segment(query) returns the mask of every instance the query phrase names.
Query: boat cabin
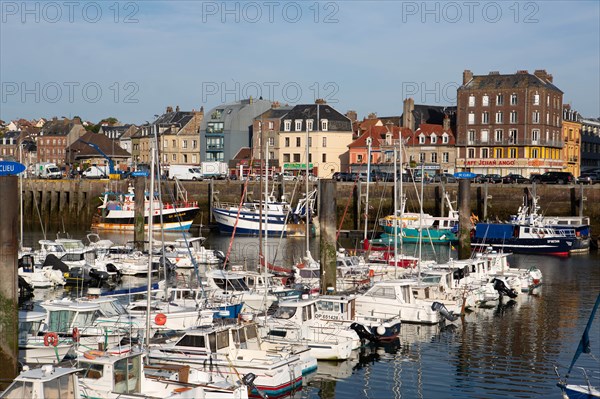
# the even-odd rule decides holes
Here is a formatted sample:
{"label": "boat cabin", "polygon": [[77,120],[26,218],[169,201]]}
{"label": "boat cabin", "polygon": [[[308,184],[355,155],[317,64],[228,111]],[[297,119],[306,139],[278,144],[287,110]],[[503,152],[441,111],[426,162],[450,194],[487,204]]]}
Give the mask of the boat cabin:
{"label": "boat cabin", "polygon": [[71,334],[73,328],[78,327],[91,326],[94,322],[101,314],[99,305],[94,303],[85,303],[75,302],[68,300],[58,300],[41,303],[41,305],[47,312],[46,319],[46,323],[48,327],[48,331],[60,333],[66,333]]}
{"label": "boat cabin", "polygon": [[331,320],[354,320],[356,315],[355,308],[355,302],[356,298],[354,295],[346,296],[337,296],[330,295],[326,296],[322,296],[317,299],[315,317],[320,319]]}
{"label": "boat cabin", "polygon": [[119,394],[141,394],[142,390],[143,354],[138,352],[133,352],[116,356],[111,355],[106,352],[93,351],[89,351],[84,354],[83,358],[80,357],[78,374],[82,382],[93,387],[95,391],[109,392]]}
{"label": "boat cabin", "polygon": [[37,336],[40,331],[45,326],[44,323],[46,318],[46,314],[42,312],[26,311],[19,311],[18,319],[19,323],[18,326],[18,330],[19,342],[26,342],[28,336]]}
{"label": "boat cabin", "polygon": [[225,327],[217,326],[204,327],[188,330],[175,344],[173,349],[176,350],[180,349],[189,352],[191,351],[209,354],[212,353],[229,353],[233,346],[239,349],[260,349],[260,340],[256,323],[245,323],[237,325],[230,325]]}
{"label": "boat cabin", "polygon": [[29,370],[24,370],[0,396],[0,398],[7,399],[21,399],[26,398],[49,399],[80,399],[78,382],[76,374],[80,369],[68,368],[56,368],[51,365],[45,365],[40,368]]}

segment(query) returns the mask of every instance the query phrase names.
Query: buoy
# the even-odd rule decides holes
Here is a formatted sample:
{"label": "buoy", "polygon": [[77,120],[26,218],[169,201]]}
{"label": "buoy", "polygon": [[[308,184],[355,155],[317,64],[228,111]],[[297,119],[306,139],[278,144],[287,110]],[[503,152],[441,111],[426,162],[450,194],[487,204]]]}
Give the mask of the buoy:
{"label": "buoy", "polygon": [[155,316],[155,324],[160,325],[160,326],[165,325],[166,321],[167,321],[167,317],[165,314],[161,313],[160,313]]}
{"label": "buoy", "polygon": [[386,330],[386,328],[382,325],[381,325],[377,327],[376,331],[378,335],[383,336],[385,334]]}
{"label": "buoy", "polygon": [[45,334],[44,335],[44,344],[45,346],[49,346],[51,345],[55,347],[58,345],[58,334],[54,332],[49,332]]}

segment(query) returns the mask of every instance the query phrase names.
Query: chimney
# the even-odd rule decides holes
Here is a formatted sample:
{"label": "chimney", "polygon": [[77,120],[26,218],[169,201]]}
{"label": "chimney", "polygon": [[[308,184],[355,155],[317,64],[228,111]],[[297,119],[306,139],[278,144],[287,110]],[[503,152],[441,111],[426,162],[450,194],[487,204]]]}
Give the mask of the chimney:
{"label": "chimney", "polygon": [[358,117],[357,112],[354,110],[349,110],[348,112],[347,110],[346,117],[347,117],[353,122],[357,121]]}
{"label": "chimney", "polygon": [[79,117],[75,117],[73,120],[74,125],[75,124],[77,124],[81,125],[82,123],[81,119]]}
{"label": "chimney", "polygon": [[272,109],[276,109],[280,107],[281,106],[279,102],[278,101],[274,101],[273,103],[272,101],[271,107]]}
{"label": "chimney", "polygon": [[322,104],[320,105],[326,104],[326,101],[323,99],[316,99],[315,102],[315,104]]}
{"label": "chimney", "polygon": [[373,113],[369,113],[367,119],[377,119],[377,113],[371,112]]}
{"label": "chimney", "polygon": [[414,114],[413,116],[414,108],[414,99],[410,98],[404,99],[403,106],[402,127],[410,129],[414,131]]}
{"label": "chimney", "polygon": [[469,81],[473,79],[473,75],[472,71],[468,70],[464,70],[463,75],[463,85],[467,84]]}
{"label": "chimney", "polygon": [[450,129],[450,119],[448,115],[447,114],[444,116],[443,123],[443,130],[445,131],[449,131]]}
{"label": "chimney", "polygon": [[52,118],[53,121],[57,121],[59,119],[55,116],[53,117]]}
{"label": "chimney", "polygon": [[517,74],[529,74],[528,70],[519,70],[518,69]]}
{"label": "chimney", "polygon": [[550,83],[553,83],[553,75],[551,74],[547,74],[546,80]]}
{"label": "chimney", "polygon": [[541,69],[543,70],[536,70],[534,71],[534,75],[539,78],[543,81],[547,81],[548,75],[546,71],[546,70]]}
{"label": "chimney", "polygon": [[176,112],[180,112],[180,108],[177,104],[176,108]]}
{"label": "chimney", "polygon": [[170,113],[174,111],[173,110],[172,106],[167,106],[166,109],[166,113]]}
{"label": "chimney", "polygon": [[489,75],[494,75],[492,76],[499,75],[500,75],[499,71],[491,71],[490,70]]}

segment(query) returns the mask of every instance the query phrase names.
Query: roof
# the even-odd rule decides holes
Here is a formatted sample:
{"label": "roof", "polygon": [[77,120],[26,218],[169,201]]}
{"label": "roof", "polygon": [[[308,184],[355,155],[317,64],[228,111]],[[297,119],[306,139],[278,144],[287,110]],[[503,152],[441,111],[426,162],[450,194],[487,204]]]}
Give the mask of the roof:
{"label": "roof", "polygon": [[[91,132],[87,132],[79,139],[96,145],[108,156],[111,157],[128,157],[132,155],[129,152],[120,147],[117,142],[116,142],[104,135]],[[92,147],[81,141],[76,141],[68,147],[67,151],[75,154],[74,159],[97,158],[103,156]]]}
{"label": "roof", "polygon": [[352,122],[348,117],[334,109],[334,108],[327,104],[303,104],[295,106],[290,110],[285,119],[298,120],[302,120],[302,131],[306,131],[305,120],[310,119],[316,120],[318,111],[320,121],[321,120],[326,119],[328,122],[328,131],[337,131],[352,132]]}
{"label": "roof", "polygon": [[51,120],[45,123],[40,132],[44,135],[55,135],[59,136],[68,135],[75,125],[83,127],[78,119],[70,120],[65,118],[60,120]]}
{"label": "roof", "polygon": [[193,112],[174,111],[176,112],[168,112],[162,115],[157,119],[155,120],[153,124],[161,126],[178,125],[181,127],[185,126],[193,117]]}
{"label": "roof", "polygon": [[458,88],[458,90],[475,90],[494,89],[527,88],[536,87],[549,89],[562,93],[562,91],[555,86],[550,81],[545,81],[532,74],[526,73],[517,73],[515,74],[508,74],[504,75],[500,74],[484,75],[474,75],[470,81]]}
{"label": "roof", "polygon": [[248,147],[242,147],[238,152],[232,159],[233,160],[239,160],[250,159],[252,154],[252,149]]}
{"label": "roof", "polygon": [[293,107],[291,106],[282,106],[284,107],[272,108],[264,112],[255,118],[255,120],[270,119],[280,119],[284,117]]}
{"label": "roof", "polygon": [[448,143],[442,143],[441,140],[434,144],[453,145],[455,144],[455,138],[453,133],[451,129],[447,130],[444,130],[443,125],[429,124],[423,123],[419,127],[415,132],[415,136],[419,136],[421,133],[428,137],[434,134],[441,138],[445,132],[449,136]]}
{"label": "roof", "polygon": [[372,148],[379,148],[380,144],[380,140],[385,140],[388,132],[392,133],[392,140],[398,140],[401,132],[403,138],[409,137],[412,135],[412,131],[408,128],[400,128],[394,125],[390,130],[385,126],[374,126],[360,136],[350,144],[347,146],[350,148],[367,148],[367,138],[372,137]]}

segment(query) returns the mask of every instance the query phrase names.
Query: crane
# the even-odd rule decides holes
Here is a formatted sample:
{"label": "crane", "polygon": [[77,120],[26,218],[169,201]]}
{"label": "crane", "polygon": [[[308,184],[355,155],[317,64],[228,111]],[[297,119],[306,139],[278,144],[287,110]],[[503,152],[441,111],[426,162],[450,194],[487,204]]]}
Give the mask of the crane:
{"label": "crane", "polygon": [[80,139],[76,140],[79,141],[87,145],[92,148],[105,158],[107,160],[109,167],[109,174],[114,174],[119,173],[115,171],[114,165],[114,161],[110,158],[101,150],[99,146],[93,143]]}

